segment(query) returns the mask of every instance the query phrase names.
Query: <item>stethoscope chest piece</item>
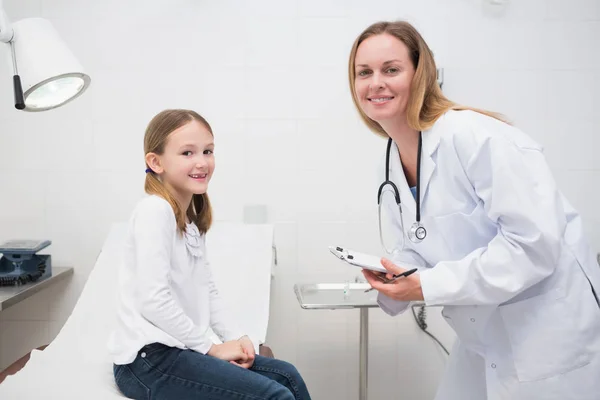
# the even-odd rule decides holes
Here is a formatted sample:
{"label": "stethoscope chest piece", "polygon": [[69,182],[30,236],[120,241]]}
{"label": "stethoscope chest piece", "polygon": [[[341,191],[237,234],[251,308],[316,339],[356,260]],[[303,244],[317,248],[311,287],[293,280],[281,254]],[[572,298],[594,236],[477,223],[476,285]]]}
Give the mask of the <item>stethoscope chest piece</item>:
{"label": "stethoscope chest piece", "polygon": [[424,226],[422,226],[420,222],[415,222],[411,227],[408,233],[409,239],[414,243],[419,243],[425,239],[427,235],[427,232]]}

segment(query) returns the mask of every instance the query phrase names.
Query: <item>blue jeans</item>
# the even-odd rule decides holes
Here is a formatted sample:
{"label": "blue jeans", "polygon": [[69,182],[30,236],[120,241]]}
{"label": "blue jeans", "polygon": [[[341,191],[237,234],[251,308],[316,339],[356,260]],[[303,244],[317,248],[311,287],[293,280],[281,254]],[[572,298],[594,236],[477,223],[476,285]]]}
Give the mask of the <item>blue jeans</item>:
{"label": "blue jeans", "polygon": [[256,355],[253,366],[248,370],[220,359],[190,350],[183,350],[156,343],[142,347],[133,363],[125,365],[114,365],[115,382],[124,396],[138,400],[215,400],[219,399],[254,400],[262,399],[293,400],[310,400],[310,396],[302,378],[294,366],[287,362]]}

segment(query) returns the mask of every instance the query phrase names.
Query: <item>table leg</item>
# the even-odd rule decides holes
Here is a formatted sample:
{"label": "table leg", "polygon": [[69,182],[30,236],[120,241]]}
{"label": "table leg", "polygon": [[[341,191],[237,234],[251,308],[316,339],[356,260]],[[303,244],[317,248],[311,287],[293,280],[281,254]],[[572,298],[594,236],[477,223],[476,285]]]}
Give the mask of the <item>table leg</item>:
{"label": "table leg", "polygon": [[368,386],[368,333],[369,328],[368,323],[368,307],[364,307],[360,309],[360,341],[359,346],[360,350],[359,361],[359,400],[367,400]]}

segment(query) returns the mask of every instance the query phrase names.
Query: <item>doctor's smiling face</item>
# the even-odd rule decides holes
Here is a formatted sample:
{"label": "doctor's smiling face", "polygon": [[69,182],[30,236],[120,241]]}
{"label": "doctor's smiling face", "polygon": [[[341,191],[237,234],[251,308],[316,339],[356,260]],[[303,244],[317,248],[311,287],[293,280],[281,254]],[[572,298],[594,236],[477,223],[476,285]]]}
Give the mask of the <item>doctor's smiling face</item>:
{"label": "doctor's smiling face", "polygon": [[362,111],[371,119],[381,124],[387,122],[406,118],[406,113],[413,77],[415,73],[415,68],[409,54],[409,49],[402,41],[386,33],[371,36],[361,42],[356,51],[354,78],[354,87],[356,98]]}

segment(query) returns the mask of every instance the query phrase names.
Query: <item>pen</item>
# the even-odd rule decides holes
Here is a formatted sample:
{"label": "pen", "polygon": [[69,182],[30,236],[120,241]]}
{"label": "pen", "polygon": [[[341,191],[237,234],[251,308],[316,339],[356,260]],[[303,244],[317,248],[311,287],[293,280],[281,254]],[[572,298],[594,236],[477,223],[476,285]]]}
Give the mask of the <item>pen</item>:
{"label": "pen", "polygon": [[[400,274],[392,276],[394,277],[385,283],[386,284],[392,283],[394,282],[401,277],[406,277],[418,271],[417,270],[415,267],[414,269],[408,270]],[[365,289],[365,293],[375,289],[372,287],[366,290]]]}

